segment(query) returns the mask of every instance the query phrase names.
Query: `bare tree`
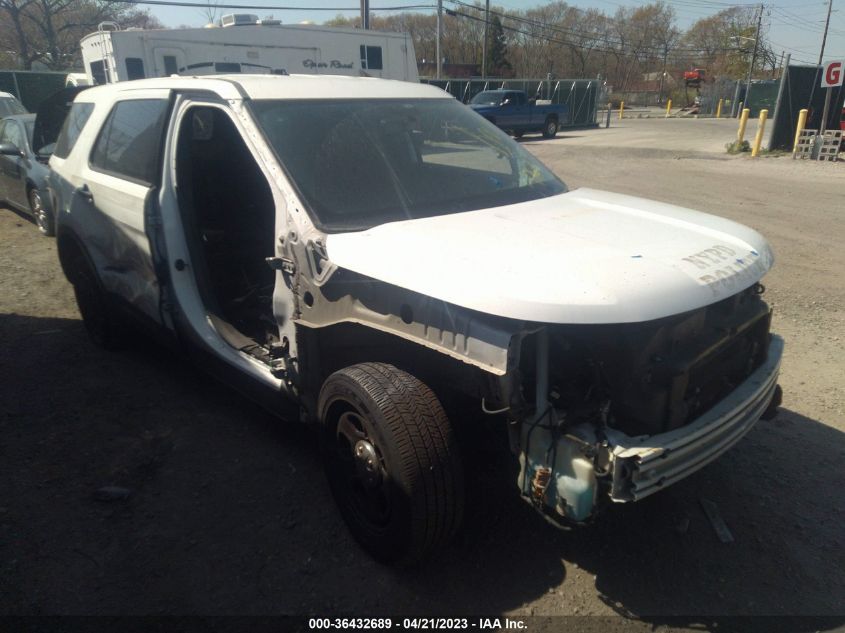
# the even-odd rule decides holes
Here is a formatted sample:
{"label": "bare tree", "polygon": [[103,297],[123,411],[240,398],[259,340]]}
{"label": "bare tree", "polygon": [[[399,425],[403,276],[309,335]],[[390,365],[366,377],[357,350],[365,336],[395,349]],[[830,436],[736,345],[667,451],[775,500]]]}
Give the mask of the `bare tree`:
{"label": "bare tree", "polygon": [[83,36],[95,30],[102,21],[116,21],[125,26],[140,26],[146,28],[162,28],[161,23],[147,12],[105,1],[89,0],[0,0],[0,46],[16,55],[17,65],[25,69],[31,69],[34,63],[38,62],[53,70],[63,70],[74,66],[80,58],[79,41]]}

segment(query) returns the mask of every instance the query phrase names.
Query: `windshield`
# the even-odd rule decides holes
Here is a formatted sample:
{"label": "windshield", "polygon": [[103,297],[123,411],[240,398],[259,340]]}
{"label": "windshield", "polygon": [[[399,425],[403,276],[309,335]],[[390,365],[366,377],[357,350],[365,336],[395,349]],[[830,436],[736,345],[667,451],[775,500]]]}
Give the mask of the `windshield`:
{"label": "windshield", "polygon": [[533,200],[565,192],[566,186],[537,160],[497,128],[453,99],[389,100],[358,100],[263,100],[250,102],[259,124],[318,225],[326,231],[361,230],[387,222],[449,214]]}
{"label": "windshield", "polygon": [[29,113],[15,97],[0,97],[0,118],[13,115],[25,114]]}
{"label": "windshield", "polygon": [[501,103],[504,93],[496,91],[484,91],[472,97],[470,103],[474,105],[487,105],[496,106]]}

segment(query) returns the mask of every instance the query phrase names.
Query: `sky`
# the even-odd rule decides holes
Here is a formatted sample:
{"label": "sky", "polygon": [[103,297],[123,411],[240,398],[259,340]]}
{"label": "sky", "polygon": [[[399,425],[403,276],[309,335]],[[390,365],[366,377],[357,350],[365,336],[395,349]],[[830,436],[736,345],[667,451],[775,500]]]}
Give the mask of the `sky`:
{"label": "sky", "polygon": [[[769,38],[775,51],[792,54],[793,62],[814,64],[818,61],[828,4],[827,0],[774,0],[765,4],[764,25],[768,25]],[[320,23],[339,14],[354,16],[360,14],[360,1],[354,0],[217,0],[229,4],[258,5],[267,9],[218,9],[218,15],[229,13],[253,13],[263,17],[272,16],[286,24],[308,21]],[[747,0],[734,4],[726,0],[666,0],[676,11],[678,28],[686,29],[698,19],[732,6],[760,6]],[[845,59],[845,0],[829,0],[834,3],[824,57],[826,61],[832,59]],[[145,6],[168,27],[186,26],[201,26],[207,21],[204,12],[199,8],[180,7],[148,6],[139,1],[139,5]],[[642,0],[570,0],[568,4],[582,8],[595,8],[611,14],[620,6],[633,7],[647,3]],[[392,8],[396,7],[433,6],[437,0],[370,0],[372,12],[381,15],[399,10],[379,11],[379,7]],[[525,9],[545,3],[529,0],[492,0],[491,6],[500,6],[506,9]],[[434,9],[416,8],[411,10],[430,13]],[[444,0],[444,9],[455,6],[448,0]],[[190,2],[202,2],[205,0],[183,0]],[[346,11],[336,10],[343,7],[350,7]],[[295,7],[295,9],[281,9],[277,7]]]}

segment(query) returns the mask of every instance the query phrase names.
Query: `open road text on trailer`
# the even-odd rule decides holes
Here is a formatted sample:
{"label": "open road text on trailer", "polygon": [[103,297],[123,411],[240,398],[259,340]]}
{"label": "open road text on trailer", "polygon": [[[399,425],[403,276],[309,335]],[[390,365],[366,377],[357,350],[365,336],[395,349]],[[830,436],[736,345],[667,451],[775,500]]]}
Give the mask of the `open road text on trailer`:
{"label": "open road text on trailer", "polygon": [[418,78],[413,42],[408,34],[327,27],[314,25],[281,25],[274,21],[261,21],[255,16],[224,16],[221,28],[165,29],[155,30],[133,29],[121,30],[115,23],[102,23],[97,31],[81,39],[82,56],[89,83],[99,85],[129,80],[176,75],[208,75],[225,73],[318,74],[365,76],[416,82]]}

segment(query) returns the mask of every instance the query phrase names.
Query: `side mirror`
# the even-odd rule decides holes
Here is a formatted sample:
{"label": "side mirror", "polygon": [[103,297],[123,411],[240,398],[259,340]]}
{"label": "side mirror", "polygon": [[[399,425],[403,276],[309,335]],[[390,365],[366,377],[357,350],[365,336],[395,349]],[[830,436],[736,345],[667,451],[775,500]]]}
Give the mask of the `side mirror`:
{"label": "side mirror", "polygon": [[16,145],[12,143],[0,143],[0,155],[20,157],[23,156],[23,152]]}

